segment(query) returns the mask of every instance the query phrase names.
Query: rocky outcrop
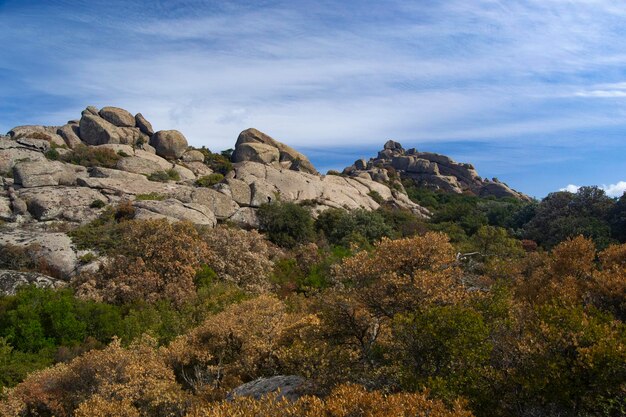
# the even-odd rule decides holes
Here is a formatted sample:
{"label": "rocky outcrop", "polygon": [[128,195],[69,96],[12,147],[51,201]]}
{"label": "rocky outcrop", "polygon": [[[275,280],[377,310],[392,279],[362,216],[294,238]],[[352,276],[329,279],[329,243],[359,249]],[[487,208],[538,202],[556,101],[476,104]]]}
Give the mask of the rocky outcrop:
{"label": "rocky outcrop", "polygon": [[236,142],[235,149],[232,156],[232,161],[236,163],[249,161],[267,164],[312,174],[318,173],[307,157],[290,147],[253,128],[242,131]]}
{"label": "rocky outcrop", "polygon": [[[95,219],[109,206],[125,201],[132,202],[136,219],[163,218],[173,222],[183,220],[210,227],[220,222],[231,222],[247,228],[258,228],[257,209],[263,204],[279,200],[303,203],[312,208],[314,215],[329,208],[376,210],[383,203],[411,210],[420,217],[428,216],[428,211],[410,201],[402,189],[392,189],[384,183],[388,178],[386,169],[371,168],[353,177],[329,175],[320,175],[306,157],[292,148],[255,129],[247,129],[239,135],[232,158],[234,168],[219,182],[209,187],[200,186],[208,182],[196,182],[197,178],[214,172],[205,162],[205,153],[190,148],[181,132],[170,130],[153,132],[151,124],[140,114],[134,115],[120,108],[106,107],[100,110],[90,106],[83,111],[80,121],[71,121],[61,127],[23,126],[12,129],[7,136],[0,136],[0,220],[7,222],[0,234],[0,245],[14,245],[29,249],[37,259],[42,258],[54,274],[68,280],[79,268],[78,255],[66,233],[50,230],[66,230]],[[54,148],[57,156],[73,151],[66,148],[75,149],[75,154],[91,157],[88,168],[59,160],[50,160]],[[93,165],[102,148],[117,156],[106,161],[109,168]],[[359,166],[368,169],[368,162],[362,161]]]}
{"label": "rocky outcrop", "polygon": [[530,197],[512,189],[507,185],[495,179],[489,180],[480,177],[472,164],[455,162],[447,156],[428,152],[419,152],[415,149],[405,150],[400,143],[391,140],[385,143],[384,147],[375,158],[357,160],[353,165],[344,169],[343,174],[351,177],[362,178],[369,178],[377,182],[389,183],[391,176],[398,175],[393,180],[404,179],[409,179],[419,186],[451,193],[469,193],[479,196],[511,197],[522,200],[529,201]]}
{"label": "rocky outcrop", "polygon": [[227,400],[230,401],[237,397],[250,397],[255,399],[259,399],[269,394],[278,392],[278,399],[285,399],[289,401],[295,401],[304,395],[310,394],[310,389],[309,385],[305,379],[301,377],[292,375],[286,376],[279,375],[267,378],[259,378],[255,380],[239,386],[231,391],[227,395]]}
{"label": "rocky outcrop", "polygon": [[39,288],[61,288],[66,286],[65,282],[46,275],[34,272],[27,272],[8,270],[0,270],[0,296],[15,295],[18,289],[25,286],[33,285]]}

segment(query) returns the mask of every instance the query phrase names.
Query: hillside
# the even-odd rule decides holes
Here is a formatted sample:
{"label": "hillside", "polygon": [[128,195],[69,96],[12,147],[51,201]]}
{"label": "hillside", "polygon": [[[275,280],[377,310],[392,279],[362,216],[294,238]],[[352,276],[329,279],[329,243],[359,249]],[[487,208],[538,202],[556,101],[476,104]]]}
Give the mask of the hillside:
{"label": "hillside", "polygon": [[598,187],[581,187],[576,193],[556,192],[537,202],[501,182],[480,178],[473,167],[436,154],[406,150],[391,140],[375,159],[357,161],[341,173],[320,174],[305,155],[253,128],[240,132],[233,149],[219,153],[189,146],[183,134],[175,130],[155,131],[145,116],[114,107],[86,108],[80,119],[61,126],[18,126],[0,138],[0,362],[0,415],[10,417],[65,416],[71,417],[234,416],[388,417],[424,415],[445,417],[620,416],[626,407],[626,196],[611,199]]}

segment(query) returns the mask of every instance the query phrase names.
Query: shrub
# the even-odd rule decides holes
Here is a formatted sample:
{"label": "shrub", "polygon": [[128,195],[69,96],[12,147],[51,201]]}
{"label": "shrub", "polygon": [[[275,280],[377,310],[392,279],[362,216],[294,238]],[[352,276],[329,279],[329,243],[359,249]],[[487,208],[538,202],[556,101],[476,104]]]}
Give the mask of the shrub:
{"label": "shrub", "polygon": [[148,175],[148,180],[158,182],[168,182],[170,179],[170,177],[166,171],[157,171]]}
{"label": "shrub", "polygon": [[59,152],[54,148],[50,148],[49,150],[44,153],[44,154],[47,159],[54,160],[59,160],[60,156]]}
{"label": "shrub", "polygon": [[226,227],[218,227],[206,232],[203,239],[211,251],[211,255],[207,263],[220,279],[235,284],[246,291],[259,292],[267,291],[272,287],[269,279],[273,266],[272,258],[274,257],[276,250],[265,238],[256,231],[249,231]]}
{"label": "shrub", "polygon": [[300,244],[311,242],[315,235],[313,225],[313,220],[311,214],[306,208],[294,203],[277,201],[278,202],[267,203],[260,206],[257,213],[259,218],[260,229],[267,233],[269,240],[280,246],[290,248]]}
{"label": "shrub", "polygon": [[357,243],[363,240],[369,243],[373,243],[384,237],[392,237],[393,231],[380,213],[369,211],[362,209],[353,210],[349,212],[341,209],[328,209],[319,214],[315,222],[315,226],[317,230],[321,231],[331,244],[348,246],[352,243]]}
{"label": "shrub", "polygon": [[106,203],[104,201],[97,199],[91,202],[89,207],[92,208],[96,208],[96,209],[105,207],[106,205]]}
{"label": "shrub", "polygon": [[195,294],[194,279],[196,272],[209,256],[209,248],[202,240],[194,226],[185,222],[171,223],[166,220],[133,221],[120,223],[118,233],[118,241],[109,251],[115,260],[107,263],[98,273],[84,275],[76,278],[74,282],[78,289],[78,294],[83,297],[117,303],[133,302],[142,300],[151,303],[164,299],[169,300],[179,306],[193,298]]}
{"label": "shrub", "polygon": [[0,406],[0,413],[4,416],[40,415],[79,416],[114,415],[118,416],[161,415],[181,415],[185,396],[176,381],[173,373],[155,347],[153,340],[146,338],[125,350],[117,340],[103,350],[93,350],[67,364],[59,364],[51,368],[31,374],[26,380],[8,393],[7,398]]}
{"label": "shrub", "polygon": [[0,246],[0,269],[6,269],[20,271],[31,271],[37,269],[37,263],[33,255],[37,252],[39,248],[38,245],[30,245],[22,247],[10,244]]}
{"label": "shrub", "polygon": [[381,194],[379,193],[375,190],[371,190],[367,195],[373,199],[376,203],[381,204],[385,201]]}
{"label": "shrub", "polygon": [[117,153],[120,157],[128,157],[131,155],[129,155],[125,152],[122,150],[118,150]]}
{"label": "shrub", "polygon": [[119,241],[121,231],[123,226],[119,223],[134,218],[134,208],[130,201],[123,201],[116,208],[110,207],[106,208],[98,218],[67,233],[72,239],[73,243],[81,250],[90,249],[94,249],[104,254],[109,254]]}
{"label": "shrub", "polygon": [[66,162],[87,167],[92,167],[96,166],[98,167],[115,168],[117,163],[121,157],[111,149],[107,148],[94,147],[85,145],[79,145],[70,152],[60,157],[59,160]]}
{"label": "shrub", "polygon": [[135,200],[140,201],[161,201],[163,200],[167,197],[163,195],[155,192],[150,192],[152,193],[140,194],[139,194],[135,196]]}
{"label": "shrub", "polygon": [[294,402],[278,398],[275,393],[258,399],[250,397],[239,397],[232,401],[225,401],[215,404],[202,406],[190,413],[188,417],[214,417],[239,416],[243,417],[266,416],[299,417],[301,416],[314,417],[397,417],[424,416],[449,417],[472,417],[472,413],[465,409],[463,402],[453,401],[450,406],[439,400],[429,398],[429,393],[397,393],[388,395],[378,391],[367,391],[363,386],[355,385],[342,385],[337,387],[325,398],[310,396],[303,397]]}
{"label": "shrub", "polygon": [[196,185],[200,187],[210,187],[216,184],[222,182],[225,176],[219,173],[214,173],[209,175],[198,178],[195,182]]}
{"label": "shrub", "polygon": [[196,149],[203,153],[204,157],[204,163],[209,167],[215,172],[224,175],[228,174],[228,172],[232,171],[233,167],[232,163],[229,161],[233,150],[228,150],[224,151],[220,154],[212,153],[210,150],[203,146],[202,148]]}

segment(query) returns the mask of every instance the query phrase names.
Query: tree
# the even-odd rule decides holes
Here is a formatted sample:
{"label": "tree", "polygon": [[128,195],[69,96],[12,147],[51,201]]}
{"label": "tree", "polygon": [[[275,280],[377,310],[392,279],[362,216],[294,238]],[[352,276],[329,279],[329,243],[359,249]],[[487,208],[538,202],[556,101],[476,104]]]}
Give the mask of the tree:
{"label": "tree", "polygon": [[315,236],[313,225],[313,221],[310,211],[296,203],[277,201],[275,202],[267,203],[260,206],[257,212],[259,218],[260,230],[266,232],[270,241],[282,247],[291,248],[297,245],[311,242]]}

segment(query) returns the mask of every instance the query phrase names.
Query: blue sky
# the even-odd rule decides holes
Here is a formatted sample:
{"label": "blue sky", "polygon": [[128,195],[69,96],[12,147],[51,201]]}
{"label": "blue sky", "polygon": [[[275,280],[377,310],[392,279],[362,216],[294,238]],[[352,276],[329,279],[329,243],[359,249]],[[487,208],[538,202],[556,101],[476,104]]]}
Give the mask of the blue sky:
{"label": "blue sky", "polygon": [[390,137],[409,147],[448,154],[461,162],[473,162],[482,176],[495,176],[523,192],[539,197],[569,185],[603,184],[616,196],[626,185],[626,139],[626,2],[611,0],[577,0],[263,1],[207,1],[185,0],[124,1],[0,1],[0,132],[21,124],[59,124],[78,117],[85,105],[112,105],[143,113],[157,129],[179,129],[193,145],[205,145],[215,150],[231,147],[240,131],[253,126],[307,153],[320,170],[343,168],[361,156],[373,156]]}

